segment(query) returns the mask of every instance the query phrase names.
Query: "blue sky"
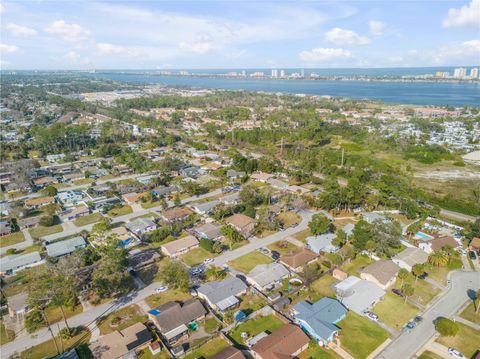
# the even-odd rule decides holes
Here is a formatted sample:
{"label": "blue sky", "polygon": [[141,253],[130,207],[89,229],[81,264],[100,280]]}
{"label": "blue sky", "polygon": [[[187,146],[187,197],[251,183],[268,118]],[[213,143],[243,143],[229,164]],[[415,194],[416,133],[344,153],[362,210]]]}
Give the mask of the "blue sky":
{"label": "blue sky", "polygon": [[458,1],[397,1],[393,0],[375,1],[110,1],[37,1],[1,2],[1,53],[0,64],[2,69],[113,69],[212,68],[367,67],[440,66],[480,65],[480,0]]}

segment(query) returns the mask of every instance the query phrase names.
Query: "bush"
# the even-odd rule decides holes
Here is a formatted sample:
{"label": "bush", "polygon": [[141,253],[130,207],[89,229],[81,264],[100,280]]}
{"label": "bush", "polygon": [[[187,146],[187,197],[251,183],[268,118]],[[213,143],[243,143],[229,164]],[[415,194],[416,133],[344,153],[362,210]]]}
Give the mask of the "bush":
{"label": "bush", "polygon": [[55,221],[54,216],[45,216],[40,219],[39,224],[42,226],[49,227],[54,225]]}
{"label": "bush", "polygon": [[439,318],[435,323],[435,328],[437,331],[441,336],[454,336],[458,333],[459,329],[459,327],[457,323],[449,319],[445,318]]}
{"label": "bush", "polygon": [[213,242],[207,239],[201,239],[199,243],[200,247],[204,249],[210,253],[212,253],[214,252],[213,247]]}
{"label": "bush", "polygon": [[29,313],[25,316],[25,327],[28,333],[32,333],[41,328],[45,326],[45,322],[43,317],[39,310],[35,309]]}

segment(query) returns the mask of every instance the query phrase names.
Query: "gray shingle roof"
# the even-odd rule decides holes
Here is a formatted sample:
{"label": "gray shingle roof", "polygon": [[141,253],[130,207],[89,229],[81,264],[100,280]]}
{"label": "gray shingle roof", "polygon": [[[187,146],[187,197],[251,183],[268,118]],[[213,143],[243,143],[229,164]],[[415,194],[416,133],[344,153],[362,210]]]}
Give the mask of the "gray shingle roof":
{"label": "gray shingle roof", "polygon": [[263,288],[275,282],[280,280],[288,275],[289,275],[289,271],[282,265],[278,263],[272,263],[268,264],[261,264],[256,266],[247,276],[256,283]]}
{"label": "gray shingle roof", "polygon": [[338,297],[346,307],[360,314],[365,310],[370,309],[373,304],[385,295],[385,291],[374,283],[366,280],[361,280],[359,277],[351,276],[346,279],[335,286]]}
{"label": "gray shingle roof", "polygon": [[51,244],[47,244],[45,247],[47,251],[48,256],[52,257],[56,257],[72,253],[78,248],[82,248],[86,246],[85,240],[80,236],[78,236],[73,238],[57,242]]}
{"label": "gray shingle roof", "polygon": [[243,281],[236,277],[232,277],[221,281],[208,282],[204,284],[197,289],[197,292],[207,297],[210,302],[216,304],[232,296],[238,296],[248,288]]}
{"label": "gray shingle roof", "polygon": [[10,270],[15,270],[19,268],[33,264],[40,261],[41,259],[39,252],[33,252],[31,253],[14,255],[8,256],[1,258],[0,263],[0,272],[4,273]]}

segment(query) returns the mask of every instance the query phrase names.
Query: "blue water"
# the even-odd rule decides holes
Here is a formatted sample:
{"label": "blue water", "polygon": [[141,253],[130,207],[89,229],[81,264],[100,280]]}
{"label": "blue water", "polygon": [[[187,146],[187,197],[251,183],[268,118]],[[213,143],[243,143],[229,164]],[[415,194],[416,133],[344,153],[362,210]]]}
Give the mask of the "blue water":
{"label": "blue water", "polygon": [[[442,105],[461,106],[465,105],[480,106],[480,84],[467,82],[398,82],[313,80],[285,80],[239,79],[211,77],[173,76],[163,76],[123,72],[100,72],[90,75],[92,76],[133,83],[162,84],[170,86],[183,86],[195,88],[277,92],[294,94],[325,95],[344,98],[377,100],[389,103],[399,103],[421,105]],[[434,72],[434,69],[423,69],[414,72],[420,74]],[[358,70],[357,75],[362,75],[366,70]],[[414,74],[410,71],[397,74]],[[344,75],[352,75],[351,69]],[[374,76],[383,76],[380,71]],[[330,75],[340,75],[340,71],[338,72]],[[197,70],[198,74],[203,71]]]}
{"label": "blue water", "polygon": [[416,231],[415,236],[423,240],[428,240],[433,239],[433,237],[429,235],[422,232],[417,232]]}

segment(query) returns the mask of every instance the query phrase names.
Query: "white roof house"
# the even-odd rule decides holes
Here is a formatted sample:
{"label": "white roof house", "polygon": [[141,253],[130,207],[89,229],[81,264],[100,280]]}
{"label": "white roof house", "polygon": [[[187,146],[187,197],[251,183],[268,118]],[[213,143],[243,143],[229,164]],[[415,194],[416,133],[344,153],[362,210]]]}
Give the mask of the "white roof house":
{"label": "white roof house", "polygon": [[1,258],[0,263],[0,273],[5,274],[12,274],[23,269],[36,265],[43,263],[41,258],[39,252],[30,252],[32,253],[12,255]]}
{"label": "white roof house", "polygon": [[374,283],[366,280],[363,280],[355,276],[350,276],[334,286],[338,300],[347,308],[359,314],[362,314],[362,312],[371,308],[379,301],[383,298],[386,292]]}
{"label": "white roof house", "polygon": [[273,286],[279,282],[290,275],[290,272],[282,265],[278,263],[270,263],[268,264],[262,264],[258,265],[249,272],[247,276],[247,281],[261,290]]}
{"label": "white roof house", "polygon": [[47,251],[47,255],[50,257],[59,257],[73,253],[76,250],[80,248],[84,248],[86,245],[84,238],[78,235],[77,237],[48,244],[45,247]]}

